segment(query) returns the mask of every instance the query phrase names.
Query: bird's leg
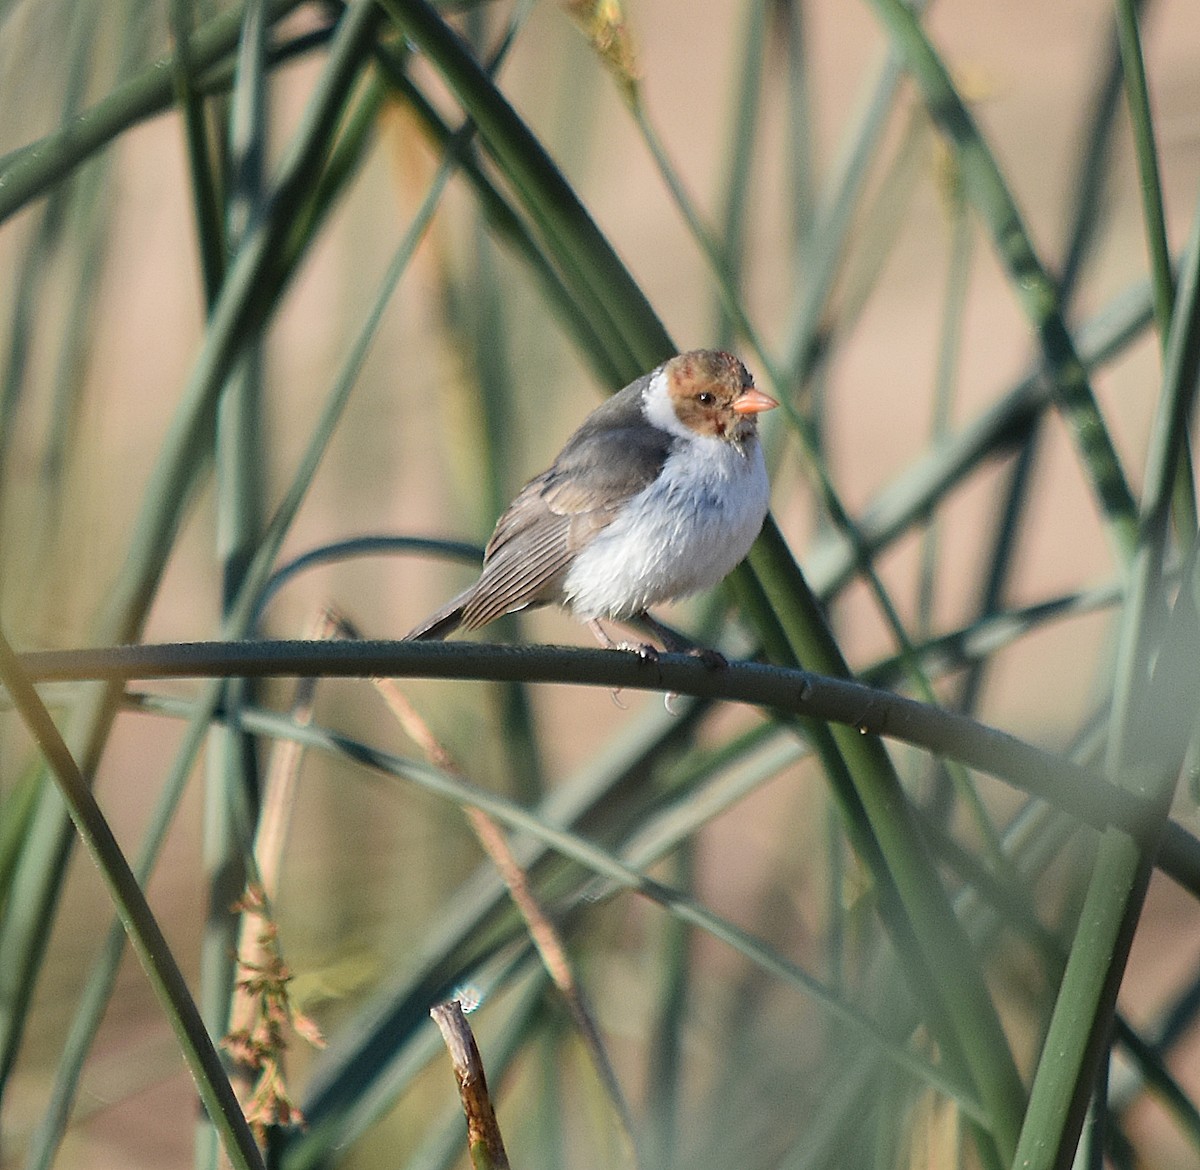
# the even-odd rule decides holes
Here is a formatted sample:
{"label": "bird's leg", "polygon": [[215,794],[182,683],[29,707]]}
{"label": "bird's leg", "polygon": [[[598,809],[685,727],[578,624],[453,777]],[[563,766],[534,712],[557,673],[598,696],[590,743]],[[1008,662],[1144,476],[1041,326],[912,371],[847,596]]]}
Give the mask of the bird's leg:
{"label": "bird's leg", "polygon": [[697,645],[675,630],[659,622],[646,611],[641,611],[634,620],[655,635],[661,642],[666,651],[672,653],[684,653],[699,658],[708,668],[719,669],[728,667],[728,661],[719,651]]}
{"label": "bird's leg", "polygon": [[608,649],[618,649],[617,645],[611,638],[598,619],[592,618],[587,621],[587,625],[603,648]]}
{"label": "bird's leg", "polygon": [[615,642],[608,634],[598,619],[593,618],[586,623],[604,649],[621,650],[637,653],[642,658],[653,661],[657,659],[659,651],[656,647],[648,643]]}
{"label": "bird's leg", "polygon": [[[613,641],[598,619],[593,618],[587,621],[587,625],[603,648],[613,650],[618,650],[627,648]],[[614,688],[609,692],[615,705],[623,710],[627,708],[620,698],[621,688]]]}

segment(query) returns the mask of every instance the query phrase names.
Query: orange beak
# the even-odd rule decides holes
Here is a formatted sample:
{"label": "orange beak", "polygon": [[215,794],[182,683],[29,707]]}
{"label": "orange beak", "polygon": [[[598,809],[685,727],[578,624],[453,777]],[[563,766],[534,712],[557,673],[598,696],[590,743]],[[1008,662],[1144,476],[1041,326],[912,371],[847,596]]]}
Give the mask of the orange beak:
{"label": "orange beak", "polygon": [[733,403],[732,408],[737,414],[755,414],[775,408],[780,404],[771,397],[755,387],[751,386],[745,389]]}

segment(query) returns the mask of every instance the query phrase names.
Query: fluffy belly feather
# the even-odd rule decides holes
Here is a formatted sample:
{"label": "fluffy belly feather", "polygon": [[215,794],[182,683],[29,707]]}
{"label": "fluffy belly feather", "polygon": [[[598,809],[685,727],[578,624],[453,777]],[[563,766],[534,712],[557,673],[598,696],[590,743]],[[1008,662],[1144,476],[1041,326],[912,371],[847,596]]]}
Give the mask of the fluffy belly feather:
{"label": "fluffy belly feather", "polygon": [[769,487],[761,449],[756,441],[742,449],[720,439],[705,439],[686,445],[669,456],[658,479],[627,503],[619,517],[578,554],[562,585],[563,597],[575,615],[584,620],[600,617],[627,618],[652,605],[689,595],[719,583],[745,556],[761,528],[768,507]]}

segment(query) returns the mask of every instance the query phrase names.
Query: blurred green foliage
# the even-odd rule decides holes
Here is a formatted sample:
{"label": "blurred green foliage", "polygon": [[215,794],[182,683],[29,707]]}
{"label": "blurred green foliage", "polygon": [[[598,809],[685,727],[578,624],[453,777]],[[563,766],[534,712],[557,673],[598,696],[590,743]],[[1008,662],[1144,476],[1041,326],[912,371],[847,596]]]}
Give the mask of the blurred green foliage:
{"label": "blurred green foliage", "polygon": [[[1193,15],[1182,2],[1065,9],[817,3],[428,5],[424,1],[0,5],[0,627],[17,649],[226,640],[269,666],[272,638],[307,637],[330,606],[366,638],[395,636],[461,584],[497,513],[596,401],[681,348],[731,346],[784,406],[768,429],[774,507],[759,544],[719,595],[676,607],[668,618],[728,655],[878,683],[979,722],[935,757],[863,712],[829,723],[732,703],[543,685],[534,658],[518,682],[405,679],[403,691],[462,769],[424,762],[368,679],[55,684],[40,689],[65,749],[47,771],[29,729],[48,730],[9,656],[0,742],[0,1165],[216,1165],[222,1140],[240,1165],[238,1120],[195,1128],[185,1057],[217,1118],[225,1084],[206,1053],[228,1028],[245,881],[268,880],[292,1001],[320,1023],[328,1048],[293,1045],[284,1067],[307,1125],[270,1128],[264,1154],[272,1167],[463,1164],[463,1119],[429,1006],[469,985],[484,994],[474,1020],[514,1166],[1096,1166],[1193,1166],[1200,1144],[1194,1025],[1200,979],[1195,826],[1195,485],[1189,444],[1200,347],[1196,181]],[[996,730],[1010,730],[1120,788],[1144,820],[1089,828],[1061,807],[973,771]],[[481,804],[504,828],[571,961],[616,1083],[584,1041],[462,812]],[[185,972],[208,1033],[172,982],[120,965],[124,934],[59,796],[77,770],[115,836],[86,835],[145,963]],[[497,640],[560,643],[577,637],[562,615],[536,612],[495,626]],[[281,850],[263,845],[264,793],[290,775]],[[565,677],[595,683],[590,656],[563,650]],[[131,865],[150,905],[121,883]]]}

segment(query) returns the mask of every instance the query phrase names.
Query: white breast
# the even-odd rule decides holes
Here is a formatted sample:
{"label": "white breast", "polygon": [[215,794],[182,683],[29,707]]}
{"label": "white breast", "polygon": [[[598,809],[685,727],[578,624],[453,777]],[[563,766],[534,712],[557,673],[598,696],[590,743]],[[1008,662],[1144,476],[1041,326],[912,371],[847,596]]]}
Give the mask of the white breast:
{"label": "white breast", "polygon": [[688,595],[718,584],[745,556],[761,528],[768,507],[769,487],[762,451],[757,439],[738,447],[720,438],[692,436],[668,456],[660,476],[626,505],[619,516],[578,555],[563,584],[564,601],[582,621],[598,617],[627,618],[655,604]]}

